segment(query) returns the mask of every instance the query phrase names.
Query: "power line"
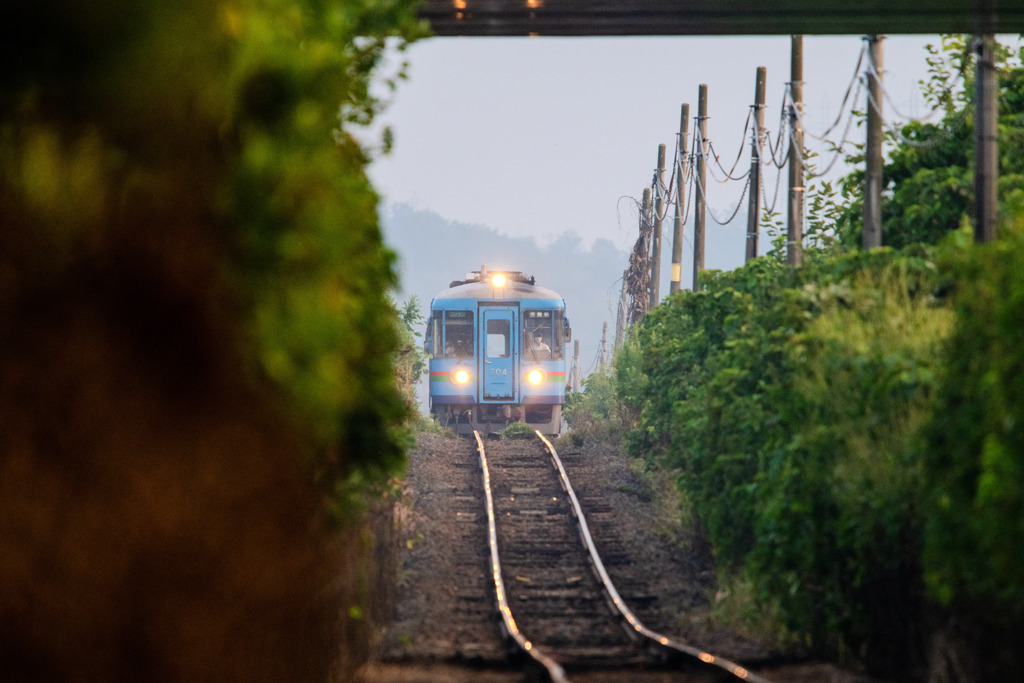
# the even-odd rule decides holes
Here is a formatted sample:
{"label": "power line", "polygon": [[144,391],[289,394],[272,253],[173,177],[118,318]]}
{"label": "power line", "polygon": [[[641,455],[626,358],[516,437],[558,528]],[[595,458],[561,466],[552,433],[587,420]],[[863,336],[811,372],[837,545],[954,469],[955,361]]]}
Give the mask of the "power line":
{"label": "power line", "polygon": [[[715,223],[722,226],[729,224],[735,219],[743,205],[743,200],[746,196],[750,183],[749,173],[747,176],[742,193],[734,211],[730,217],[724,221],[719,220],[712,209],[707,205],[707,212]],[[705,198],[707,195],[701,182],[698,177],[696,181],[698,186],[704,194]]]}
{"label": "power line", "polygon": [[[841,122],[855,84],[858,89],[852,100],[856,101],[862,82],[861,66],[867,51],[866,43],[862,45],[853,74],[847,86],[835,120],[822,134],[818,135],[808,131],[802,116],[802,112],[796,112],[804,133],[817,140],[825,142],[826,138]],[[788,99],[792,103],[792,90],[788,83],[784,95],[784,100]],[[849,125],[849,118],[847,118],[847,128]]]}
{"label": "power line", "polygon": [[[707,143],[709,151],[716,164],[725,175],[727,180],[733,180],[736,181],[744,179],[749,173],[749,171],[738,177],[732,175],[741,159],[746,144],[747,134],[749,128],[752,115],[752,108],[748,113],[741,138],[741,142],[737,156],[730,170],[726,171],[720,163],[718,154],[714,151],[713,142],[707,137]],[[723,185],[726,180],[718,181]]]}

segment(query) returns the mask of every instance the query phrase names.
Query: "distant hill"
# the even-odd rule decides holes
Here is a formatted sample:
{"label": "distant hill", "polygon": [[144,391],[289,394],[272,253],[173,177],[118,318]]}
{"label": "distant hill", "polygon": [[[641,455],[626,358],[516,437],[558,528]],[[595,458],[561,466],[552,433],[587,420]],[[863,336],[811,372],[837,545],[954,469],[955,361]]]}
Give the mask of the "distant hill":
{"label": "distant hill", "polygon": [[484,226],[449,221],[433,212],[418,210],[404,204],[389,204],[381,213],[385,241],[399,254],[400,290],[394,298],[403,301],[416,294],[425,313],[435,294],[448,287],[449,283],[484,265],[489,269],[517,270],[535,276],[538,284],[556,291],[565,298],[574,338],[581,341],[581,366],[585,372],[596,365],[603,322],[609,322],[609,337],[613,339],[622,272],[627,263],[628,252],[618,250],[609,240],[597,239],[590,249],[583,249],[581,236],[567,231],[547,245],[541,246],[532,238],[508,237]]}

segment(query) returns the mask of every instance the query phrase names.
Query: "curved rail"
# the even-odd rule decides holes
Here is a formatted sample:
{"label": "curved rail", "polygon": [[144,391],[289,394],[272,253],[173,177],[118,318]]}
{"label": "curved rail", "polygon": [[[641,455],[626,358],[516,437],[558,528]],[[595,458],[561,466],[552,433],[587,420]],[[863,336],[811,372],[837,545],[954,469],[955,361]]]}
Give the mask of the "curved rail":
{"label": "curved rail", "polygon": [[[727,659],[671,639],[644,626],[623,601],[606,571],[592,538],[584,514],[570,482],[565,469],[554,447],[544,435],[537,431],[536,435],[541,439],[547,448],[558,471],[578,521],[581,535],[589,553],[596,573],[610,601],[638,636],[648,639],[654,646],[671,652],[684,654],[695,658],[705,664],[717,667],[743,680],[759,683],[769,683],[766,679]],[[492,561],[497,562],[496,546],[492,544]],[[490,514],[490,494],[488,490],[488,510]],[[487,476],[485,467],[485,480]]]}
{"label": "curved rail", "polygon": [[520,633],[510,610],[502,577],[497,545],[496,525],[489,470],[483,443],[478,432],[474,430],[483,476],[483,482],[488,523],[488,533],[492,573],[499,611],[505,633],[515,642],[522,652],[544,668],[553,683],[568,683],[568,678],[560,665],[537,648]]}

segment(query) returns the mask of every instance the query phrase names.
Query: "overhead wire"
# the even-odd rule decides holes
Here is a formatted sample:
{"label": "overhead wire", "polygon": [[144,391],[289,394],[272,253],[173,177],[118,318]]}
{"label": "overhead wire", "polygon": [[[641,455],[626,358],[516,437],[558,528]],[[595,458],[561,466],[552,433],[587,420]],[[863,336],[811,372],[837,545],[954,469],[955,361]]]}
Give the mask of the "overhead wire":
{"label": "overhead wire", "polygon": [[[812,132],[804,125],[802,111],[796,108],[795,113],[800,122],[804,134],[814,139],[825,142],[827,137],[839,124],[843,117],[847,104],[850,100],[850,96],[855,84],[858,88],[858,92],[852,97],[855,102],[861,84],[861,69],[867,49],[867,45],[863,44],[852,76],[847,86],[834,121],[819,135]],[[787,84],[784,97],[792,103],[793,101],[791,84]]]}
{"label": "overhead wire", "polygon": [[[710,206],[706,204],[706,210],[714,222],[722,226],[730,224],[738,215],[744,204],[744,200],[750,188],[751,178],[750,169],[738,176],[734,175],[736,168],[743,156],[747,142],[747,133],[750,129],[751,120],[754,119],[755,135],[757,126],[756,117],[753,116],[755,105],[751,105],[746,119],[737,157],[729,171],[726,171],[719,161],[719,156],[715,151],[710,137],[701,137],[699,125],[697,129],[697,137],[706,142],[709,154],[719,168],[725,175],[725,180],[714,179],[720,184],[724,184],[730,181],[744,181],[744,187],[732,213],[726,220],[721,220]],[[707,191],[697,174],[693,174],[697,184],[703,196],[707,198]],[[714,176],[713,166],[709,163],[707,167],[713,178]],[[758,152],[758,160],[762,157]]]}
{"label": "overhead wire", "polygon": [[781,179],[783,171],[781,167],[777,169],[775,189],[770,207],[765,192],[765,184],[761,183],[762,202],[763,200],[762,208],[769,214],[775,213],[779,190],[781,185]]}
{"label": "overhead wire", "polygon": [[653,208],[657,206],[656,199],[662,199],[662,213],[654,217],[663,222],[667,215],[669,207],[674,206],[675,181],[677,169],[678,149],[678,144],[672,164],[672,172],[668,184],[664,183],[663,174],[659,174],[659,169],[655,169],[651,184],[652,192],[652,201],[655,202]]}
{"label": "overhead wire", "polygon": [[789,90],[787,84],[783,92],[783,97],[780,106],[779,128],[775,145],[772,145],[770,134],[766,136],[766,142],[769,148],[771,163],[779,169],[783,168],[788,161],[788,152],[783,155],[780,162],[777,158],[777,154],[787,148],[783,144],[783,137],[789,133],[789,127],[786,123],[786,103]]}
{"label": "overhead wire", "polygon": [[708,149],[717,166],[725,174],[726,179],[718,182],[723,185],[728,180],[738,181],[743,179],[750,173],[748,172],[738,177],[732,175],[735,171],[736,167],[741,159],[746,142],[747,132],[750,126],[752,107],[748,113],[741,139],[742,140],[737,157],[729,171],[725,171],[719,160],[719,155],[714,150],[713,144],[710,138],[706,138]]}
{"label": "overhead wire", "polygon": [[[891,121],[885,121],[885,116],[881,117],[885,127],[889,129],[900,142],[916,148],[928,148],[936,146],[949,139],[955,132],[961,128],[966,121],[968,108],[964,106],[958,114],[952,125],[943,127],[933,126],[939,133],[935,138],[924,140],[916,140],[908,137],[902,132],[906,124],[901,124]],[[877,71],[872,68],[866,73],[864,80],[868,74],[877,78],[883,95],[883,99],[893,104]],[[868,105],[878,112],[883,112],[882,108],[872,95],[869,89],[865,88],[867,93]],[[915,118],[910,118],[909,122],[925,124],[939,110],[933,110],[929,117]],[[893,106],[894,112],[901,118],[905,118],[897,108]]]}
{"label": "overhead wire", "polygon": [[[849,135],[853,122],[856,118],[856,114],[855,110],[851,108],[846,118],[846,122],[840,142],[837,144],[823,137],[811,136],[820,141],[828,143],[832,148],[832,158],[823,171],[819,172],[807,172],[808,179],[812,179],[822,177],[828,174],[840,157],[844,155],[844,148],[846,144],[850,142]],[[805,134],[807,133],[803,117],[798,108],[794,106],[793,109],[798,123]],[[859,95],[863,84],[861,79],[856,79],[857,84],[857,88],[854,95],[854,100]],[[834,129],[833,125],[828,132]]]}
{"label": "overhead wire", "polygon": [[[693,155],[683,155],[687,158],[679,161],[680,171],[683,175],[683,180],[684,184],[688,189],[692,188],[694,180],[693,166],[695,162]],[[685,225],[689,217],[689,211],[693,195],[693,191],[688,191],[686,200],[680,213],[681,217],[681,222]]]}
{"label": "overhead wire", "polygon": [[[783,171],[795,153],[803,154],[804,150],[796,148],[798,137],[794,134],[795,130],[828,146],[831,157],[822,171],[807,171],[808,180],[830,174],[850,143],[853,122],[864,114],[855,108],[862,89],[866,92],[867,106],[882,111],[866,86],[868,77],[878,77],[883,101],[888,101],[896,115],[915,123],[926,123],[936,115],[938,107],[925,117],[908,117],[893,102],[892,96],[884,86],[875,63],[868,57],[869,48],[866,40],[858,54],[854,69],[834,118],[821,133],[808,130],[802,106],[793,96],[793,83],[786,83],[783,89],[777,131],[773,132],[753,117],[755,107],[764,105],[752,105],[748,111],[742,135],[743,142],[730,168],[726,170],[711,138],[701,126],[709,117],[694,116],[696,124],[690,151],[681,150],[677,140],[668,179],[656,170],[651,181],[652,201],[650,218],[663,221],[668,215],[669,207],[675,207],[683,224],[689,221],[695,189],[707,198],[707,179],[702,180],[694,170],[699,157],[712,157],[705,169],[717,184],[745,181],[740,198],[730,216],[722,221],[707,204],[706,209],[715,223],[725,226],[735,220],[743,206],[749,191],[760,192],[763,211],[771,214],[776,212]],[[776,170],[775,186],[770,203],[764,173],[759,174],[759,186],[751,190],[751,171],[736,173],[744,152],[752,116],[754,120],[752,138],[752,155],[760,167],[774,166]],[[926,141],[907,137],[897,122],[886,122],[887,127],[906,144],[919,147],[932,146],[953,135],[960,123],[939,128],[941,135]],[[830,138],[841,125],[843,133],[837,143]],[[688,189],[689,195],[684,199],[679,192],[679,185]],[[966,107],[960,113],[959,123],[966,119]],[[661,214],[653,212],[660,200]],[[965,60],[961,63],[960,74],[964,71]],[[684,243],[691,244],[683,235]]]}
{"label": "overhead wire", "polygon": [[[741,196],[737,204],[735,209],[730,217],[724,221],[718,219],[710,205],[705,204],[705,209],[715,223],[723,226],[729,224],[735,219],[743,205],[743,199],[745,198],[750,185],[750,178],[748,173]],[[696,182],[704,197],[708,197],[698,176]]]}
{"label": "overhead wire", "polygon": [[[883,75],[884,72],[879,72],[873,60],[869,59],[867,63],[866,72],[867,76],[872,76],[876,79],[883,94],[883,99],[888,102],[896,116],[909,122],[926,123],[929,121],[938,113],[939,109],[934,109],[925,116],[921,117],[916,117],[905,114],[899,110],[885,86]],[[963,65],[958,75],[963,76]],[[952,88],[947,88],[947,93],[952,93]]]}
{"label": "overhead wire", "polygon": [[[770,133],[768,129],[760,127],[758,123],[759,117],[754,115],[754,127],[751,140],[753,154],[756,155],[758,167],[764,166],[766,168],[774,163],[764,161],[764,146],[766,141],[770,141]],[[753,191],[760,192],[762,203],[762,209],[767,207],[768,202],[765,192],[765,186],[763,173],[758,172],[758,187]],[[768,212],[773,214],[781,177],[781,169],[779,169],[777,175],[775,193],[771,207]],[[751,109],[766,108],[764,104],[752,105]]]}

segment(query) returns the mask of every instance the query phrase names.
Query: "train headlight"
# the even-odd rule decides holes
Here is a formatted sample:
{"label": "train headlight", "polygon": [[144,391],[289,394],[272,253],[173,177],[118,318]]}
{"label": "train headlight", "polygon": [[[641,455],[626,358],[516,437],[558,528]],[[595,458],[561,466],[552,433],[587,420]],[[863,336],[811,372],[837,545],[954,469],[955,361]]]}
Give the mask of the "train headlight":
{"label": "train headlight", "polygon": [[453,382],[460,385],[468,383],[471,379],[471,375],[469,371],[464,369],[457,369],[452,372],[451,377]]}
{"label": "train headlight", "polygon": [[505,276],[499,273],[494,275],[492,279],[492,285],[499,288],[505,286],[506,280]]}
{"label": "train headlight", "polygon": [[529,383],[533,385],[541,385],[546,379],[546,373],[540,369],[533,369],[527,372],[526,378]]}

